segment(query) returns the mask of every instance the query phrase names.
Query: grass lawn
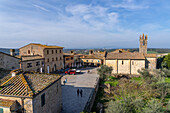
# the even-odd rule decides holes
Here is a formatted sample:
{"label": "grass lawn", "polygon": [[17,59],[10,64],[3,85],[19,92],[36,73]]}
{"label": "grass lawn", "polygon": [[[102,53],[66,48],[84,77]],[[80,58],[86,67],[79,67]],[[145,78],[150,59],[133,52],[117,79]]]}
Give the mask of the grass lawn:
{"label": "grass lawn", "polygon": [[146,52],[150,54],[155,53],[159,53],[155,51],[148,51]]}
{"label": "grass lawn", "polygon": [[133,80],[139,82],[141,81],[141,77],[132,77],[134,78],[130,78]]}

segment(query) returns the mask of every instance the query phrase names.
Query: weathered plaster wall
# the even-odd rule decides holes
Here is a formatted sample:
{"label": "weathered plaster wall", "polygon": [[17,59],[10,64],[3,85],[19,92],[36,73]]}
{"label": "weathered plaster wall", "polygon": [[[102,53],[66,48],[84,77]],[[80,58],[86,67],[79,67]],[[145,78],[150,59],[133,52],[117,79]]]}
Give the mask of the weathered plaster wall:
{"label": "weathered plaster wall", "polygon": [[[34,107],[33,108],[34,113],[60,113],[61,111],[62,103],[61,88],[61,79],[59,80],[50,87],[45,90],[39,94],[33,99],[33,103]],[[45,94],[45,105],[43,106],[41,106],[41,95],[44,94]]]}

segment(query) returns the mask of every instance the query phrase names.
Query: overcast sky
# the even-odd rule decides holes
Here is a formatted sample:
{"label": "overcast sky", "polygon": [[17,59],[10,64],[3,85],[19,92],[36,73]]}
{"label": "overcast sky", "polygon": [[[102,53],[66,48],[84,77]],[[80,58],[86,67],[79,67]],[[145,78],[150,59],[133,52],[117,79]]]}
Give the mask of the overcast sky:
{"label": "overcast sky", "polygon": [[138,48],[139,44],[139,36],[143,34],[147,34],[149,39],[148,47],[153,48],[170,48],[170,0],[0,0],[0,48],[18,48],[23,46],[29,43],[39,43],[51,45],[55,45],[62,46],[66,48]]}

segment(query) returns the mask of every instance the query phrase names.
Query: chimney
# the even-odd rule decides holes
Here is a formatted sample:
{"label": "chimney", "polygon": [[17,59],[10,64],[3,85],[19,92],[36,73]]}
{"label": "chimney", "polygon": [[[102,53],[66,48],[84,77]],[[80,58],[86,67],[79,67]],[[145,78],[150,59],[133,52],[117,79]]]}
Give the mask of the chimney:
{"label": "chimney", "polygon": [[13,78],[16,74],[14,71],[12,74],[12,76]]}
{"label": "chimney", "polygon": [[94,53],[93,50],[89,50],[89,55],[92,55]]}
{"label": "chimney", "polygon": [[10,49],[10,54],[11,56],[15,56],[15,49]]}
{"label": "chimney", "polygon": [[74,54],[74,51],[72,50],[69,52],[72,54]]}

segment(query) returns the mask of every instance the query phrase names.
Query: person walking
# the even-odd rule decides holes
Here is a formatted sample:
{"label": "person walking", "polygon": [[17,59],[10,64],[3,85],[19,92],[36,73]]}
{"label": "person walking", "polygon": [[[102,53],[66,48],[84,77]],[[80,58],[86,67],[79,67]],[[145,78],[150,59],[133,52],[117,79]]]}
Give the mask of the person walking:
{"label": "person walking", "polygon": [[77,89],[77,95],[79,98],[79,93],[80,93],[79,89]]}
{"label": "person walking", "polygon": [[67,78],[65,78],[65,83],[67,83]]}
{"label": "person walking", "polygon": [[80,92],[81,98],[83,95],[83,90],[81,88]]}

